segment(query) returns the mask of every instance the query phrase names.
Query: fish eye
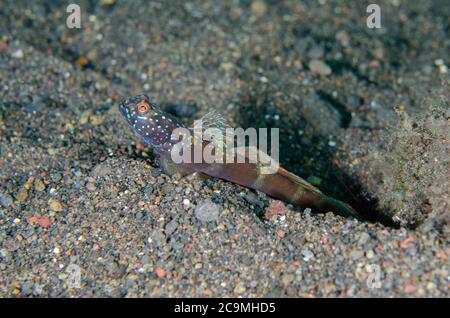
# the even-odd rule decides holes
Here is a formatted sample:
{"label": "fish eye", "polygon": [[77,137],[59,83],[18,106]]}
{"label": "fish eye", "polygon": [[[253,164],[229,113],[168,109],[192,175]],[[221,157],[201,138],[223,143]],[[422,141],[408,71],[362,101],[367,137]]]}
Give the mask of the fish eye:
{"label": "fish eye", "polygon": [[143,114],[147,113],[150,109],[150,105],[146,101],[142,101],[138,103],[136,107],[137,111],[139,114]]}

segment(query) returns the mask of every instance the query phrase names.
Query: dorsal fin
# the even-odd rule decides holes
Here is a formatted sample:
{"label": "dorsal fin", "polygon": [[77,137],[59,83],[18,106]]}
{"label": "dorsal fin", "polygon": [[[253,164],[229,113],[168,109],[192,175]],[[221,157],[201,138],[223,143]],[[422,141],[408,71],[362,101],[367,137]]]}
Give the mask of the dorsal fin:
{"label": "dorsal fin", "polygon": [[[216,146],[222,147],[226,149],[228,145],[234,145],[234,134],[226,129],[233,128],[220,114],[213,110],[194,122],[194,124],[189,128],[193,133],[194,136],[204,141],[212,142],[216,144]],[[217,140],[213,135],[209,134],[207,130],[211,128],[217,129],[221,132],[222,136],[222,140]],[[201,134],[196,128],[201,124],[202,130]]]}
{"label": "dorsal fin", "polygon": [[[194,136],[199,140],[214,143],[216,147],[221,147],[224,151],[226,151],[233,156],[238,156],[257,161],[257,162],[274,167],[276,167],[274,173],[279,166],[279,163],[272,158],[266,153],[262,151],[254,145],[248,146],[236,147],[234,137],[235,137],[233,128],[220,114],[213,110],[194,122],[194,125],[189,128],[193,133]],[[207,130],[210,128],[214,128],[219,130],[221,134],[221,140],[217,140],[214,135],[208,134]],[[196,129],[201,122],[202,130],[202,133]],[[230,144],[232,148],[229,148]]]}

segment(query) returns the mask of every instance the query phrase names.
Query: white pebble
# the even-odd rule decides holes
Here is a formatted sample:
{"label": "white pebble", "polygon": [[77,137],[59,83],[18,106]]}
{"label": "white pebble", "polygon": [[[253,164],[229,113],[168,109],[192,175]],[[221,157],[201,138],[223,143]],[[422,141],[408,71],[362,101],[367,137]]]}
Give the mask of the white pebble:
{"label": "white pebble", "polygon": [[15,50],[12,54],[12,57],[15,58],[20,59],[24,57],[24,54],[22,50],[20,49]]}
{"label": "white pebble", "polygon": [[183,204],[185,207],[189,207],[190,205],[190,200],[188,199],[184,199],[183,202]]}
{"label": "white pebble", "polygon": [[439,65],[439,72],[442,74],[446,74],[448,70],[448,67],[445,65]]}

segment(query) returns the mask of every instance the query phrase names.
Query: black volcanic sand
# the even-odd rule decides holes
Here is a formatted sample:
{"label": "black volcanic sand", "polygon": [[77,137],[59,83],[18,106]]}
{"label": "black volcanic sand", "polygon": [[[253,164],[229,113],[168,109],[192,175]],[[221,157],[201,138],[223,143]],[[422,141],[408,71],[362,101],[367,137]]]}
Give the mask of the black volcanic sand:
{"label": "black volcanic sand", "polygon": [[[375,202],[382,199],[372,188],[378,179],[369,159],[370,149],[382,148],[386,131],[400,122],[396,108],[413,115],[427,112],[426,100],[436,91],[448,94],[449,8],[445,1],[381,1],[383,29],[369,30],[365,24],[367,2],[349,5],[346,1],[309,1],[275,4],[256,1],[154,3],[115,1],[82,1],[82,30],[69,30],[65,25],[65,2],[2,1],[0,13],[0,297],[59,296],[168,297],[229,296],[312,297],[321,296],[441,296],[448,297],[448,232],[431,222],[406,226],[395,209],[381,209]],[[146,92],[155,102],[187,124],[215,108],[235,127],[280,127],[281,165],[318,185],[325,192],[356,205],[373,222],[361,222],[327,213],[319,215],[280,204],[267,196],[230,183],[195,175],[182,178],[163,174],[151,151],[138,142],[116,109],[122,97]],[[72,268],[80,269],[81,285],[72,285]],[[416,210],[411,209],[406,217],[415,219]]]}

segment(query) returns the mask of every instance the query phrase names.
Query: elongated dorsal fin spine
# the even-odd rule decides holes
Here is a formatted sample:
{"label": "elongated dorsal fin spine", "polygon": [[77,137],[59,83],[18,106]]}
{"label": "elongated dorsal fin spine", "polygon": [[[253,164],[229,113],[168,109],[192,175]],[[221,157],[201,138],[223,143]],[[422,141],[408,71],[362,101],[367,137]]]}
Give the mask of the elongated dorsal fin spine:
{"label": "elongated dorsal fin spine", "polygon": [[323,193],[317,188],[298,176],[280,167],[278,171],[278,173],[284,176],[292,181],[297,184],[301,187],[306,189],[311,192],[315,193],[319,195],[323,195]]}

